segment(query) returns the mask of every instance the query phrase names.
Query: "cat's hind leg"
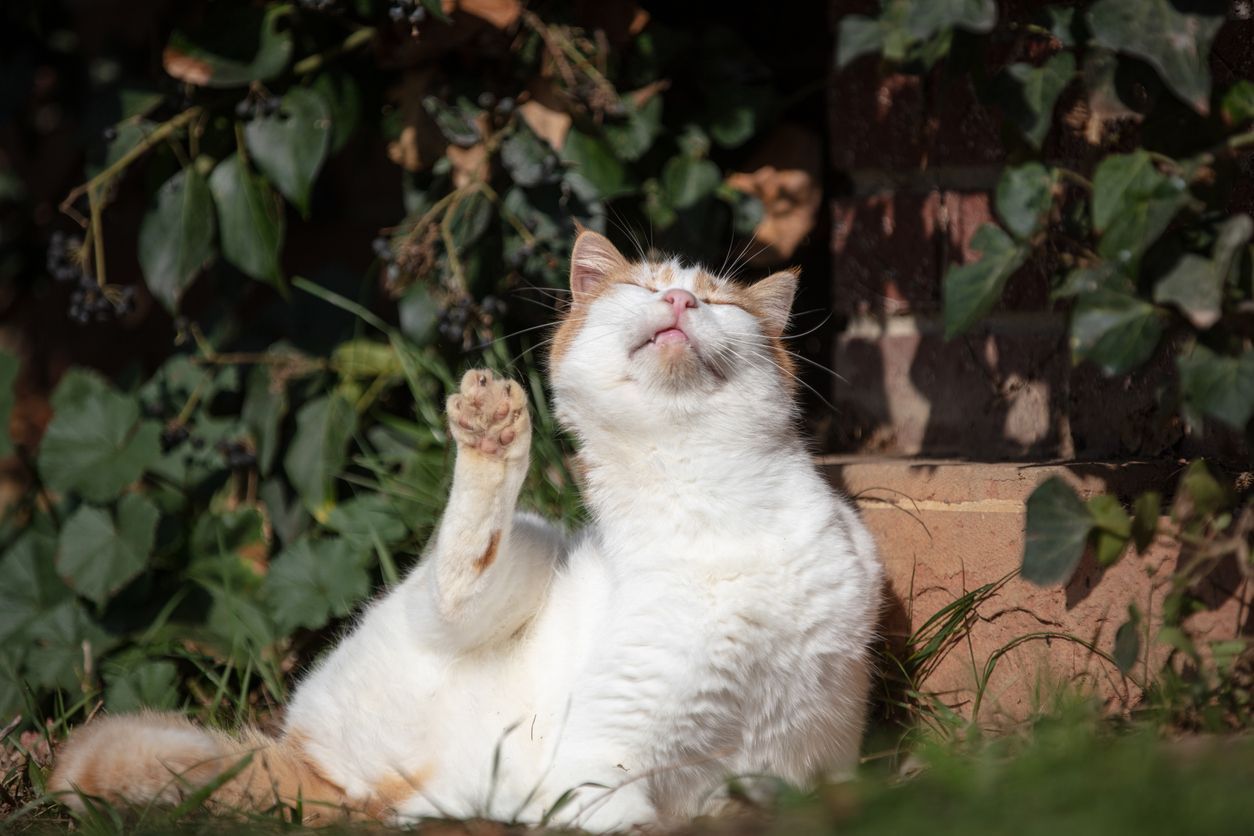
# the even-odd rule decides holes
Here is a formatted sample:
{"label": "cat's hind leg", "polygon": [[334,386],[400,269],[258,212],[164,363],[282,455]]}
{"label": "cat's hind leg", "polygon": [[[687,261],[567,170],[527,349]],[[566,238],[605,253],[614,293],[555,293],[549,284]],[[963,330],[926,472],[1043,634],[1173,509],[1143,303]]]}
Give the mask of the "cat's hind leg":
{"label": "cat's hind leg", "polygon": [[464,650],[504,639],[516,632],[539,609],[564,546],[562,532],[534,515],[515,513],[516,500],[528,469],[531,429],[526,393],[516,381],[496,378],[489,370],[475,369],[464,374],[459,392],[449,398],[446,406],[450,432],[457,444],[453,483],[444,515],[430,545],[423,565],[408,580],[412,614],[424,630],[432,631],[445,648]]}

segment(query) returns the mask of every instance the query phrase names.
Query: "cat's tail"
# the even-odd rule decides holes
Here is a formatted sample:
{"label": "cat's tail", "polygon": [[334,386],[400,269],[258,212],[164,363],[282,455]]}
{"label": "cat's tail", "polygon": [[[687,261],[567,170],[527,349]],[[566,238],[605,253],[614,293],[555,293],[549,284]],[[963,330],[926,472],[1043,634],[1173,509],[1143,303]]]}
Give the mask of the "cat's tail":
{"label": "cat's tail", "polygon": [[76,731],[58,753],[56,765],[47,787],[62,803],[81,812],[87,806],[85,800],[102,799],[114,805],[176,805],[198,791],[212,788],[206,801],[210,809],[219,812],[269,811],[281,805],[300,808],[306,821],[335,819],[346,812],[344,791],[322,775],[298,739],[288,736],[277,740],[250,728],[233,735],[200,727],[178,714],[149,712],[103,717]]}

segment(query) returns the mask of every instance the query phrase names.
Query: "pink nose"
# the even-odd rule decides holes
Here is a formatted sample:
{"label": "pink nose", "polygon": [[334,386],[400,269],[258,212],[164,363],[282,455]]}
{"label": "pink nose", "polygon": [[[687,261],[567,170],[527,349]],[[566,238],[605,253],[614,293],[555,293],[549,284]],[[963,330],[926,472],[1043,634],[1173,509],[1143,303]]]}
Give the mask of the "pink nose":
{"label": "pink nose", "polygon": [[692,293],[686,290],[678,288],[673,288],[666,291],[663,296],[664,300],[671,304],[674,309],[677,316],[682,313],[685,308],[695,308],[697,305],[697,299]]}

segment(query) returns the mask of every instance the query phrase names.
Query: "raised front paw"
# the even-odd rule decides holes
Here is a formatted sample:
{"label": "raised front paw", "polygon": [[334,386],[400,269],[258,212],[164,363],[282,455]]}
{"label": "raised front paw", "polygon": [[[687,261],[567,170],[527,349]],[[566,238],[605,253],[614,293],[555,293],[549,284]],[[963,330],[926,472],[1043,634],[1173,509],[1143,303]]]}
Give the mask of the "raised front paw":
{"label": "raised front paw", "polygon": [[460,448],[499,458],[517,458],[526,454],[530,439],[530,424],[526,396],[521,386],[512,380],[496,378],[491,371],[484,369],[472,369],[463,376],[459,393],[449,397],[446,407],[451,431]]}

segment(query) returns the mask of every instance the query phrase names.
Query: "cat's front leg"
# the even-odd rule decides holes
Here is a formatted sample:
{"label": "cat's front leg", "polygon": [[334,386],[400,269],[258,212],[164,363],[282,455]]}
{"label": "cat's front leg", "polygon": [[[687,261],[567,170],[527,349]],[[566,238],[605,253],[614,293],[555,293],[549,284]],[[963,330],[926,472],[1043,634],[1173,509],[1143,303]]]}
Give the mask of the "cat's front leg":
{"label": "cat's front leg", "polygon": [[562,547],[562,534],[534,515],[515,514],[515,503],[528,469],[531,429],[526,393],[516,381],[496,378],[489,370],[475,369],[464,374],[459,391],[447,400],[449,430],[457,445],[453,482],[446,509],[421,570],[415,573],[415,614],[427,629],[437,631],[442,644],[455,650],[473,647],[511,636],[540,606]]}

